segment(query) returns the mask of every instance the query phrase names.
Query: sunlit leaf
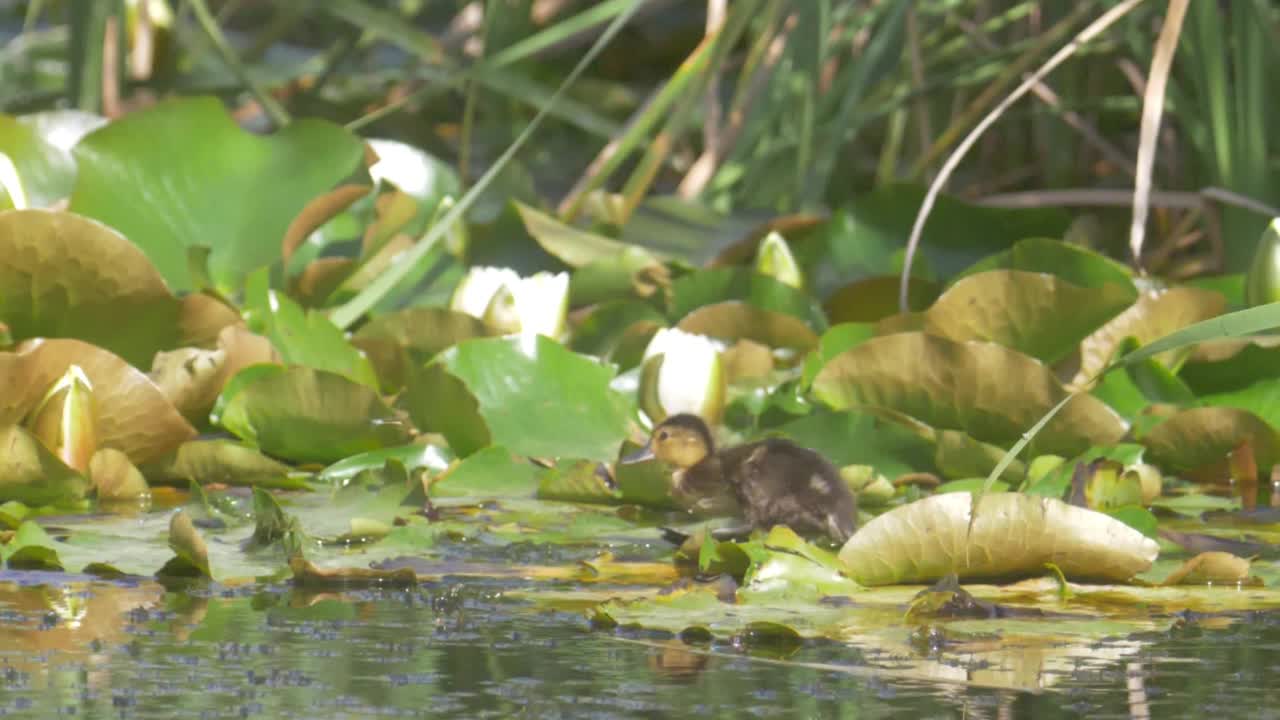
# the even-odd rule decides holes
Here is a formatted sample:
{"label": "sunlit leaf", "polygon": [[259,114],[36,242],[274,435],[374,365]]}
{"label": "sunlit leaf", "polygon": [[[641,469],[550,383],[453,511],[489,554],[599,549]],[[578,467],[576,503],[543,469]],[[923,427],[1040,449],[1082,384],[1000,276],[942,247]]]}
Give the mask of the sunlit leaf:
{"label": "sunlit leaf", "polygon": [[[922,333],[904,333],[870,339],[836,356],[816,375],[812,388],[816,396],[836,410],[857,407],[883,408],[905,414],[934,428],[960,430],[982,443],[1011,444],[1067,394],[1047,367],[1029,357],[992,343],[959,343]],[[1033,454],[1074,455],[1089,446],[1117,442],[1127,429],[1120,417],[1091,396],[1081,396],[1070,402],[1032,442]]]}
{"label": "sunlit leaf", "polygon": [[[611,369],[590,358],[572,353],[548,337],[498,338],[467,340],[441,353],[433,363],[410,377],[409,392],[402,401],[420,429],[443,432],[459,455],[466,455],[487,443],[483,437],[518,454],[535,457],[570,457],[601,460],[612,459],[626,430],[626,401],[608,386],[614,375]],[[472,398],[469,403],[457,393],[460,389]]]}
{"label": "sunlit leaf", "polygon": [[301,119],[269,137],[254,135],[240,129],[215,98],[170,99],[117,120],[85,137],[74,150],[79,172],[71,201],[72,210],[105,222],[128,236],[147,256],[174,290],[190,290],[194,284],[187,264],[187,247],[210,246],[209,271],[220,288],[236,288],[246,273],[279,260],[285,229],[311,199],[330,189],[358,167],[365,149],[358,138],[323,120]]}
{"label": "sunlit leaf", "polygon": [[[174,348],[194,334],[185,326],[210,309],[201,307],[209,298],[177,300],[148,259],[127,239],[102,223],[71,213],[42,210],[0,211],[0,317],[16,340],[34,337],[64,337],[80,339],[112,351],[139,367],[149,367],[154,352]],[[213,318],[213,334],[235,316]]]}
{"label": "sunlit leaf", "polygon": [[859,530],[840,551],[840,560],[855,579],[866,585],[930,582],[954,572],[962,579],[1024,576],[1044,573],[1044,564],[1054,563],[1069,578],[1124,581],[1149,568],[1158,554],[1158,544],[1132,528],[1101,513],[1071,506],[1058,500],[1011,493],[986,493],[970,526],[974,496],[963,492],[933,496],[884,513]]}

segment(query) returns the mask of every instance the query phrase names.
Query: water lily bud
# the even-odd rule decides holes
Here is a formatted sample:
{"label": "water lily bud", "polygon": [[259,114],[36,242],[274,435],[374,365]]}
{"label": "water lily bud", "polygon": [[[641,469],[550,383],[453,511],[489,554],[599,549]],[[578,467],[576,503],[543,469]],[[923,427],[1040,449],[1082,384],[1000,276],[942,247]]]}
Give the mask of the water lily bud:
{"label": "water lily bud", "polygon": [[1252,307],[1273,302],[1280,301],[1280,218],[1275,218],[1267,227],[1260,240],[1247,276],[1245,291],[1247,304]]}
{"label": "water lily bud", "polygon": [[32,434],[39,439],[48,449],[68,466],[83,473],[87,470],[98,443],[92,384],[79,366],[73,364],[49,390],[29,418],[28,426]]}
{"label": "water lily bud", "polygon": [[755,268],[757,273],[769,276],[778,281],[796,288],[803,288],[804,284],[803,274],[785,239],[777,231],[772,231],[762,241],[757,252]]}
{"label": "water lily bud", "polygon": [[662,329],[654,336],[645,352],[639,387],[640,408],[655,422],[677,413],[694,413],[713,424],[719,421],[723,413],[726,400],[726,381],[720,352],[717,346],[710,338],[673,329]]}
{"label": "water lily bud", "polygon": [[514,294],[510,286],[502,285],[496,291],[482,316],[485,323],[503,333],[510,334],[519,332],[521,325]]}
{"label": "water lily bud", "polygon": [[1146,506],[1162,495],[1163,485],[1163,477],[1161,471],[1153,465],[1141,462],[1128,467],[1125,471],[1136,473],[1141,485],[1142,502]]}

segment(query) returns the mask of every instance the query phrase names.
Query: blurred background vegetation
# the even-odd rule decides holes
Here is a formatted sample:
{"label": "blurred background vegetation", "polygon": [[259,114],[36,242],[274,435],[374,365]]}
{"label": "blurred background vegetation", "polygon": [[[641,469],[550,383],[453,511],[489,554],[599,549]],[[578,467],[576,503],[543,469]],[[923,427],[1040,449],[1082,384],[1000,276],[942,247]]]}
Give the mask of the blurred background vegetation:
{"label": "blurred background vegetation", "polygon": [[[548,121],[503,170],[488,196],[541,204],[572,220],[601,188],[614,193],[614,218],[624,222],[644,198],[675,194],[723,213],[820,214],[897,205],[912,215],[922,190],[961,138],[1019,82],[1116,1],[1093,0],[648,0],[550,111]],[[245,127],[265,131],[300,117],[326,117],[366,136],[398,139],[427,150],[472,182],[515,140],[613,19],[630,10],[637,0],[30,0],[0,0],[0,111],[14,115],[67,106],[115,117],[172,95],[217,94]],[[1271,208],[1280,207],[1280,123],[1268,122],[1280,109],[1280,4],[1263,0],[1192,0],[1179,40],[1155,154],[1153,207],[1142,265],[1172,279],[1246,269]],[[1125,258],[1143,89],[1167,2],[1147,0],[1048,77],[988,131],[946,187],[962,200],[994,205],[1066,208],[1073,219],[1070,237]]]}

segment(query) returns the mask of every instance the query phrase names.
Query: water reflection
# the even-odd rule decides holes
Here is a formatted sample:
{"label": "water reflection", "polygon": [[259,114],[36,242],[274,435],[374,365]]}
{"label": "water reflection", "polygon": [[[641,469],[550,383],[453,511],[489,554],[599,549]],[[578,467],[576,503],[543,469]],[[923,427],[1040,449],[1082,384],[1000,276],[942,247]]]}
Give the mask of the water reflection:
{"label": "water reflection", "polygon": [[904,626],[901,645],[850,637],[847,642],[809,642],[785,656],[737,649],[729,642],[692,642],[637,632],[592,630],[580,614],[539,612],[503,595],[507,588],[495,581],[445,583],[397,591],[301,594],[286,587],[169,592],[154,583],[113,584],[50,574],[0,573],[0,715],[43,717],[60,713],[86,717],[476,717],[915,717],[1161,717],[1171,714],[1199,716],[1248,707],[1252,717],[1268,717],[1271,669],[1280,661],[1280,624],[1272,613],[1241,614],[1220,629],[1193,617],[1169,630],[1100,642],[1018,643],[1015,636],[915,644]]}

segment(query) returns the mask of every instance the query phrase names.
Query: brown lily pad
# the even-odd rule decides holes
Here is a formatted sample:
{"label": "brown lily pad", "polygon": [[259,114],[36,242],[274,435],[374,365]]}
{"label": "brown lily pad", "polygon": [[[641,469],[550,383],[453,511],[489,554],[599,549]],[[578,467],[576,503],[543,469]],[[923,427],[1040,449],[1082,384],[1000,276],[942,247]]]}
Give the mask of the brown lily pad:
{"label": "brown lily pad", "polygon": [[[1049,369],[1039,361],[998,344],[974,342],[961,343],[924,333],[902,333],[869,339],[835,356],[817,373],[811,387],[818,398],[836,410],[857,407],[881,408],[901,413],[938,430],[961,430],[977,441],[1010,446],[1068,394]],[[1092,445],[1116,443],[1126,431],[1125,423],[1113,410],[1092,396],[1080,395],[1066,405],[1031,443],[1031,454],[1076,455]]]}

